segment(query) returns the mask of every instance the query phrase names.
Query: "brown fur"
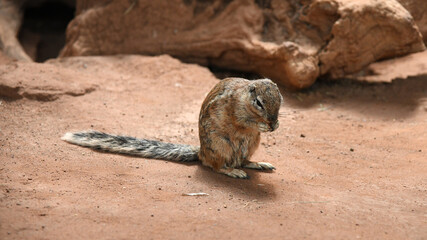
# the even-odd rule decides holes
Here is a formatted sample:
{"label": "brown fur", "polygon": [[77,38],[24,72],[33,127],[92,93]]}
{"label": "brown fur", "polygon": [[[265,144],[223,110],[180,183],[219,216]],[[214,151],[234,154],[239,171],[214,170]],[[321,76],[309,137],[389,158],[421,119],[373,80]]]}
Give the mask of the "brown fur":
{"label": "brown fur", "polygon": [[175,144],[152,140],[115,135],[94,131],[85,131],[65,134],[62,139],[71,143],[100,150],[117,153],[134,155],[148,158],[178,161],[189,161],[200,160],[205,166],[209,166],[216,171],[237,178],[247,178],[246,172],[237,168],[244,167],[258,169],[276,169],[270,163],[262,162],[250,162],[251,157],[260,143],[260,132],[274,131],[278,126],[278,114],[282,99],[277,85],[267,79],[263,79],[251,81],[239,78],[228,78],[218,83],[207,96],[201,108],[199,119],[199,129],[200,147],[183,144]]}
{"label": "brown fur", "polygon": [[[267,79],[263,79],[251,81],[239,78],[229,78],[223,80],[214,87],[207,96],[202,105],[199,118],[199,126],[200,150],[198,155],[199,159],[204,165],[212,168],[217,171],[233,177],[246,178],[247,176],[245,172],[241,170],[237,170],[234,168],[244,167],[260,169],[275,169],[270,163],[251,163],[250,159],[260,143],[260,132],[273,131],[278,128],[278,123],[277,118],[282,99],[276,84]],[[262,108],[256,106],[257,96],[262,102]]]}

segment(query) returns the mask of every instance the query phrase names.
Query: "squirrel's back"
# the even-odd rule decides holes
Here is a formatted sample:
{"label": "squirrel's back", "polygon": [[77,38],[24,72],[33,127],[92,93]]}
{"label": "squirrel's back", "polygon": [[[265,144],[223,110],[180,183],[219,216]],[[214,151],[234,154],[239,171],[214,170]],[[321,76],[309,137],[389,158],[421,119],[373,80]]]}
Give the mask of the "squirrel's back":
{"label": "squirrel's back", "polygon": [[61,139],[70,143],[90,148],[114,153],[118,153],[138,156],[148,158],[176,161],[194,161],[198,160],[199,147],[183,144],[179,144],[167,143],[153,140],[141,139],[131,137],[108,134],[96,131],[84,131],[73,133],[67,132]]}

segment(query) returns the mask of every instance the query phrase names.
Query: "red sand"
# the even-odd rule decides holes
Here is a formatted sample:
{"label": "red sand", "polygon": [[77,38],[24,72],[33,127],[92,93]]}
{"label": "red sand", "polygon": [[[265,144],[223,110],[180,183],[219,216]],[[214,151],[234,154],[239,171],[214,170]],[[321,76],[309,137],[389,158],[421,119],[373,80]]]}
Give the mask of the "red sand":
{"label": "red sand", "polygon": [[[391,84],[321,83],[302,93],[284,93],[285,103],[281,110],[280,128],[272,133],[262,135],[262,144],[254,157],[254,161],[269,161],[278,169],[271,173],[248,170],[251,180],[236,180],[213,172],[197,163],[184,164],[103,153],[65,143],[59,139],[67,131],[94,129],[116,134],[121,134],[180,143],[198,144],[197,123],[199,108],[205,95],[218,80],[206,68],[182,63],[167,56],[155,57],[126,56],[122,57],[81,57],[54,61],[50,63],[19,65],[16,70],[7,72],[7,80],[22,80],[22,72],[47,82],[46,89],[49,81],[60,81],[65,68],[74,71],[67,75],[66,86],[60,86],[54,101],[18,100],[2,99],[0,109],[0,239],[328,239],[427,239],[427,160],[427,76],[395,81]],[[96,86],[94,91],[78,96],[67,95],[67,87],[84,88],[89,84]],[[193,192],[204,192],[210,196],[197,197],[181,196]],[[51,63],[56,67],[44,70]]]}

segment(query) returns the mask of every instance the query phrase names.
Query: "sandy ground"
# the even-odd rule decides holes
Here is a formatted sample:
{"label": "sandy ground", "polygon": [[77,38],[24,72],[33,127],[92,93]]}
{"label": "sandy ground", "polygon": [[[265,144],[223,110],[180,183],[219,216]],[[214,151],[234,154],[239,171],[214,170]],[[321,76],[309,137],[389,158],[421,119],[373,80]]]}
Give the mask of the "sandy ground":
{"label": "sandy ground", "polygon": [[[254,161],[269,161],[278,169],[272,173],[248,170],[251,180],[237,180],[213,172],[197,163],[185,164],[102,153],[62,142],[60,138],[65,132],[89,129],[179,143],[198,144],[197,123],[199,108],[206,94],[219,80],[205,68],[196,65],[184,64],[168,56],[152,57],[120,56],[115,57],[81,57],[50,61],[44,64],[28,63],[7,63],[0,66],[0,81],[16,87],[3,87],[3,92],[9,91],[14,99],[2,97],[0,110],[0,239],[331,239],[427,239],[427,75],[394,81],[389,84],[380,83],[368,84],[347,81],[317,84],[309,90],[297,93],[283,92],[285,103],[281,109],[280,128],[275,132],[263,135],[260,147],[254,157]],[[204,191],[209,196],[189,197],[181,194]]]}

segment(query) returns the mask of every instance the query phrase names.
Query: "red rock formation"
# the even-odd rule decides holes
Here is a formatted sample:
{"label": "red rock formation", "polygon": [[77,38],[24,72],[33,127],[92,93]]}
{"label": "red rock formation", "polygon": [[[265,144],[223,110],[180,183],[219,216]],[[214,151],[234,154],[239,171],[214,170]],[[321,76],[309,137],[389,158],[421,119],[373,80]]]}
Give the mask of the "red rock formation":
{"label": "red rock formation", "polygon": [[206,2],[186,0],[182,1],[96,1],[78,0],[77,5],[77,16],[68,27],[67,34],[68,41],[60,56],[125,54],[134,53],[153,55],[166,53],[187,61],[239,70],[256,72],[285,85],[298,89],[310,86],[319,75],[329,75],[336,78],[361,69],[376,60],[400,55],[425,49],[421,35],[411,16],[398,2],[393,0],[381,1],[375,0],[353,1],[336,0],[292,1],[250,1],[246,0],[224,1],[219,0]]}
{"label": "red rock formation", "polygon": [[347,1],[343,0],[339,9],[340,18],[334,24],[331,33],[333,37],[322,50],[319,55],[321,74],[327,74],[334,78],[342,77],[349,73],[353,73],[361,69],[369,64],[378,60],[398,56],[425,49],[421,35],[410,14],[397,1],[377,1],[373,0],[353,1]]}
{"label": "red rock formation", "polygon": [[398,0],[402,5],[404,7],[410,12],[413,17],[415,22],[424,38],[424,42],[427,43],[427,1],[423,0]]}
{"label": "red rock formation", "polygon": [[[253,1],[245,0],[225,1],[221,0],[203,1],[192,0],[158,1],[129,1],[77,0],[77,17],[69,25],[67,32],[68,40],[60,56],[127,54],[139,53],[149,55],[168,54],[186,61],[238,70],[256,72],[290,87],[298,89],[308,87],[322,74],[335,78],[356,72],[374,61],[423,50],[424,46],[419,29],[425,32],[425,0],[399,0],[412,12],[417,22],[396,0],[296,0],[292,1],[264,0]],[[9,1],[3,0],[9,8],[1,8],[0,27],[0,38],[2,50],[6,55],[16,59],[30,60],[15,38],[20,24],[20,14],[16,5]]]}
{"label": "red rock formation", "polygon": [[21,26],[22,14],[20,11],[20,1],[0,0],[0,50],[7,56],[14,59],[26,61],[32,61],[30,57],[26,54],[21,45],[17,39],[17,35],[20,27]]}

